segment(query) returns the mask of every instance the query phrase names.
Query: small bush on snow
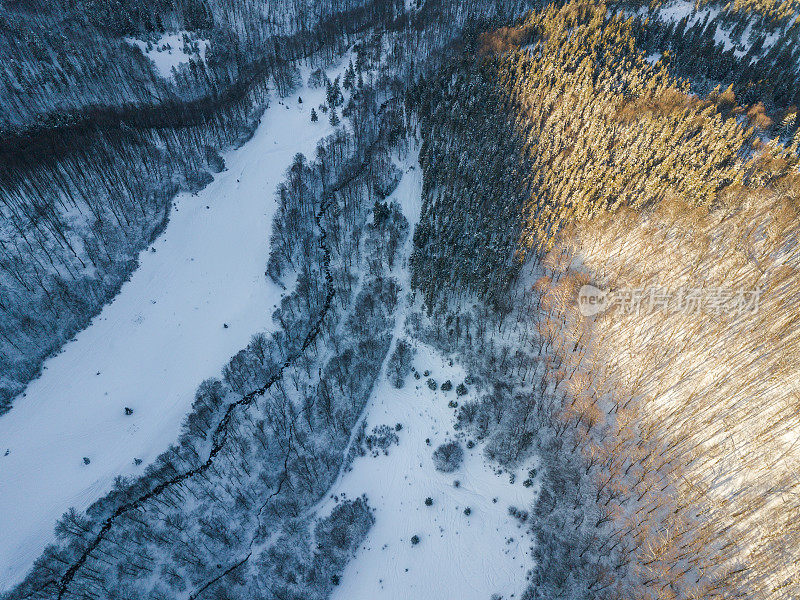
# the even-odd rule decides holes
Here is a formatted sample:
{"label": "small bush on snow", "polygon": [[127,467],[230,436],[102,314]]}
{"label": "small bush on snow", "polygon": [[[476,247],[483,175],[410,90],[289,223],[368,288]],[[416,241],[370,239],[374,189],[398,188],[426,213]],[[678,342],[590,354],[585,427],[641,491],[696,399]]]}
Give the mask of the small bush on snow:
{"label": "small bush on snow", "polygon": [[460,444],[456,441],[452,441],[441,445],[434,451],[433,456],[434,465],[437,470],[447,473],[455,471],[460,465],[463,460],[464,453]]}

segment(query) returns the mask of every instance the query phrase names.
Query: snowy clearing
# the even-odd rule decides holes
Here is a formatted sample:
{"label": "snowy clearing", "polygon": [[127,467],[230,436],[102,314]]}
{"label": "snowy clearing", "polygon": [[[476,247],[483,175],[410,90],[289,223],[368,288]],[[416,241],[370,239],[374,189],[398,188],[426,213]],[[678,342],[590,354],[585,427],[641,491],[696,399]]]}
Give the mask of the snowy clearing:
{"label": "snowy clearing", "polygon": [[164,33],[155,43],[133,38],[125,38],[125,41],[140,48],[143,54],[152,60],[160,74],[167,79],[172,78],[172,69],[188,63],[190,59],[204,60],[209,41],[205,40],[192,38],[188,32],[178,32],[176,33]]}
{"label": "snowy clearing", "polygon": [[[395,390],[384,376],[374,390],[368,409],[366,434],[375,426],[400,424],[399,445],[388,448],[388,454],[369,455],[355,460],[353,468],[332,491],[333,496],[355,498],[365,493],[375,511],[376,522],[355,559],[350,562],[332,597],[336,600],[418,599],[429,600],[456,598],[463,600],[489,600],[493,593],[507,599],[517,597],[525,587],[526,574],[531,567],[531,540],[524,527],[507,513],[510,505],[527,511],[533,494],[520,483],[525,478],[518,475],[514,484],[510,484],[510,473],[498,473],[484,458],[481,444],[466,450],[464,462],[454,473],[441,473],[434,468],[432,453],[440,444],[458,438],[453,428],[455,409],[447,407],[450,400],[461,402],[471,399],[473,392],[456,399],[456,391],[430,391],[423,376],[419,381],[409,375],[404,388]],[[418,344],[414,365],[419,373],[430,370],[430,376],[440,384],[449,378],[457,386],[467,375],[459,365],[450,366],[448,361],[427,346]],[[322,512],[326,514],[336,503],[331,498]],[[411,542],[414,535],[420,539],[416,545]],[[425,502],[429,496],[433,501],[430,507]]]}
{"label": "snowy clearing", "polygon": [[81,511],[110,489],[116,475],[135,475],[175,440],[201,380],[219,375],[222,367],[256,332],[272,328],[271,313],[283,292],[264,277],[272,220],[276,207],[274,192],[296,152],[313,155],[317,140],[332,131],[325,118],[311,124],[310,110],[324,99],[325,89],[301,89],[283,101],[273,100],[254,136],[246,145],[225,155],[227,169],[197,195],[183,194],[176,198],[167,230],[140,257],[139,267],[101,314],[56,356],[46,362],[41,377],[31,383],[12,409],[0,421],[0,591],[20,580],[47,543],[52,542],[54,522],[72,505]]}

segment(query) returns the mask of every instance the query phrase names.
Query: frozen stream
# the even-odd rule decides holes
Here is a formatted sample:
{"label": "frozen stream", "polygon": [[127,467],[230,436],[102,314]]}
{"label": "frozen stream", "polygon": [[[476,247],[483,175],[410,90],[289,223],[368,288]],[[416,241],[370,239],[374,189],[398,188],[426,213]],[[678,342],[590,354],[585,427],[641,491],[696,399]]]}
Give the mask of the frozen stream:
{"label": "frozen stream", "polygon": [[[318,140],[332,130],[325,119],[311,124],[309,111],[323,100],[323,89],[302,89],[282,102],[274,98],[253,138],[241,148],[225,155],[227,169],[195,197],[186,193],[176,198],[167,230],[140,257],[140,266],[114,300],[58,355],[47,361],[42,376],[27,387],[25,397],[18,398],[12,410],[0,419],[0,591],[20,581],[47,543],[54,539],[53,528],[58,518],[72,505],[81,511],[110,489],[116,476],[137,474],[176,439],[182,419],[189,410],[198,384],[208,377],[219,376],[226,361],[247,344],[253,333],[272,328],[270,315],[282,291],[265,278],[272,218],[277,207],[274,193],[294,155],[300,151],[312,157]],[[133,414],[126,417],[124,407],[133,408]]]}

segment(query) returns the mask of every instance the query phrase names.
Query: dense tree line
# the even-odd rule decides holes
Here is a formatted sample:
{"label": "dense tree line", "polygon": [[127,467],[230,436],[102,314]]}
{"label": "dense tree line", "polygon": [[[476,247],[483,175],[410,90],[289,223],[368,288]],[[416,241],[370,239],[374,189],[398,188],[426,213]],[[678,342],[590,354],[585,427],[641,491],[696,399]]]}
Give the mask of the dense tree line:
{"label": "dense tree line", "polygon": [[503,297],[518,268],[512,252],[520,233],[520,212],[526,196],[516,180],[531,168],[523,156],[521,138],[514,133],[503,95],[492,82],[491,65],[481,61],[474,61],[468,56],[454,57],[434,75],[420,79],[409,92],[409,103],[416,108],[422,140],[420,163],[423,169],[423,205],[420,223],[414,232],[413,286],[422,290],[429,305],[435,305],[440,295],[461,294],[467,290],[494,299]]}

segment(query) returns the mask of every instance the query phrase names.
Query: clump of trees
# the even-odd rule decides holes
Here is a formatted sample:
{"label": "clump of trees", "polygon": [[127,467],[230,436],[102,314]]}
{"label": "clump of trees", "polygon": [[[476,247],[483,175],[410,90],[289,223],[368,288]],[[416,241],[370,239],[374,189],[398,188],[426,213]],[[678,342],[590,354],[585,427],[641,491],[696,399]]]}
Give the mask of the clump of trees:
{"label": "clump of trees", "polygon": [[323,600],[329,597],[333,587],[337,585],[347,563],[364,540],[375,519],[365,497],[360,497],[355,500],[345,500],[337,504],[329,516],[316,522],[312,535],[307,520],[299,520],[291,525],[278,541],[262,552],[255,562],[261,589],[269,590],[274,595],[285,598],[302,598],[312,600]]}
{"label": "clump of trees", "polygon": [[405,339],[398,339],[396,343],[395,348],[391,355],[387,364],[387,375],[393,386],[399,389],[404,386],[405,379],[411,371],[415,350],[413,346]]}

